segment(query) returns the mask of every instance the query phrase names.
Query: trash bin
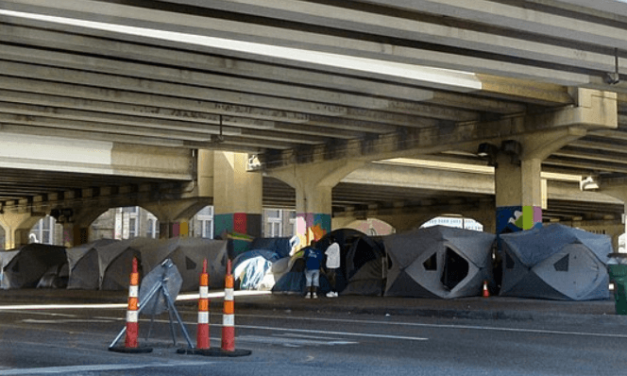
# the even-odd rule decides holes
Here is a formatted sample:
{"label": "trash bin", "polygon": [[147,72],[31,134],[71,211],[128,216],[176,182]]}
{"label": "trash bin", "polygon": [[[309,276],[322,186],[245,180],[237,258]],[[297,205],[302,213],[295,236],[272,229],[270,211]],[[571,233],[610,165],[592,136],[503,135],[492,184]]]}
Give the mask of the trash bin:
{"label": "trash bin", "polygon": [[607,256],[611,258],[608,263],[608,269],[610,281],[614,283],[614,293],[616,314],[623,315],[627,315],[627,253],[611,253]]}

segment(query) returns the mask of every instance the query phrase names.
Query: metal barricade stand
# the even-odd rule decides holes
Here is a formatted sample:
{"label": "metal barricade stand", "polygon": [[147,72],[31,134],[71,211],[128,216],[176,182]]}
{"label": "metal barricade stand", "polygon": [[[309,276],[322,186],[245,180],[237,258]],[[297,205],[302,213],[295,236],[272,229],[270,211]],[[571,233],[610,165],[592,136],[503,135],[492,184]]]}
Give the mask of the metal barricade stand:
{"label": "metal barricade stand", "polygon": [[[137,315],[150,308],[151,322],[146,339],[148,339],[152,331],[155,316],[166,310],[168,311],[170,324],[170,330],[175,347],[176,345],[176,336],[175,325],[173,319],[173,314],[180,327],[181,331],[186,339],[189,348],[193,349],[194,347],[183,321],[175,307],[174,302],[180,290],[182,283],[182,278],[178,270],[170,259],[166,259],[159,266],[149,273],[146,276],[142,281],[139,293],[139,302],[137,311]],[[126,332],[126,327],[124,327],[109,347],[109,351],[128,352],[142,352],[140,351],[130,351],[125,347],[116,346],[122,337]]]}

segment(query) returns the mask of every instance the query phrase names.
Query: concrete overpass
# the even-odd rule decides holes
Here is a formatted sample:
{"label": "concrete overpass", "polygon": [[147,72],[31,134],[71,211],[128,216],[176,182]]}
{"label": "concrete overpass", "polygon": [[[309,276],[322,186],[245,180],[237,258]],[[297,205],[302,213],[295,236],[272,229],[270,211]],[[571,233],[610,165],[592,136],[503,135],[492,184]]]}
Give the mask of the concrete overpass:
{"label": "concrete overpass", "polygon": [[[102,208],[135,202],[150,207],[165,223],[185,217],[201,204],[226,205],[217,212],[258,214],[261,205],[294,205],[303,218],[336,218],[422,210],[440,212],[462,206],[541,208],[541,221],[620,221],[624,196],[627,85],[621,80],[625,67],[627,4],[603,0],[591,5],[579,0],[509,1],[464,0],[370,1],[194,1],[0,0],[0,122],[4,154],[0,154],[0,201],[4,212],[21,214],[4,225],[17,230],[39,215],[84,202]],[[255,170],[264,174],[263,203],[244,188],[239,195],[255,203],[233,203],[226,186],[260,186],[261,177],[242,179],[238,172],[225,172],[208,150],[256,154]],[[379,163],[392,158],[418,159],[476,166],[497,165],[495,188],[478,188],[493,176],[484,172],[407,163],[403,166]],[[593,177],[612,198],[578,192],[577,177]],[[547,180],[548,201],[543,206],[541,173],[569,177]],[[79,233],[93,214],[73,215]],[[479,157],[481,145],[492,146],[492,156]],[[409,182],[392,186],[389,182],[409,173]],[[225,157],[225,167],[235,160]]]}

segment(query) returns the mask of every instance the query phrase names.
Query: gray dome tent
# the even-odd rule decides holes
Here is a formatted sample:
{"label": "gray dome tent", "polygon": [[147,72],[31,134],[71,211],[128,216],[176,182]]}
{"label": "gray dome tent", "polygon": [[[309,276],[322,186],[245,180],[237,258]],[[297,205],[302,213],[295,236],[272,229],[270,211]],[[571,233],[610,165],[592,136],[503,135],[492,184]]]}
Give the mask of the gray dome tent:
{"label": "gray dome tent", "polygon": [[491,248],[496,236],[487,233],[441,226],[436,226],[383,237],[388,258],[388,270],[385,296],[421,297],[426,298],[454,298],[480,295],[482,290],[482,281],[491,279]]}
{"label": "gray dome tent", "polygon": [[118,241],[114,239],[99,239],[99,240],[74,247],[67,249],[67,255],[69,266],[69,272],[68,289],[74,289],[97,290],[100,282],[99,265],[98,249]]}
{"label": "gray dome tent", "polygon": [[223,240],[212,240],[203,238],[187,237],[178,237],[160,241],[150,248],[144,248],[142,251],[143,262],[147,272],[154,269],[167,258],[171,259],[178,269],[183,281],[180,291],[197,291],[199,288],[199,277],[202,272],[204,260],[206,259],[208,263],[208,271],[210,279],[209,286],[212,289],[224,287],[224,281],[226,272],[227,254],[227,241]]}
{"label": "gray dome tent", "polygon": [[67,263],[66,251],[65,247],[32,243],[6,252],[2,252],[2,262],[3,268],[2,272],[1,287],[5,289],[30,288],[35,288],[45,273],[52,269],[61,270],[63,265]]}
{"label": "gray dome tent", "polygon": [[384,290],[385,271],[383,265],[385,258],[385,253],[383,245],[371,237],[365,234],[360,231],[348,228],[333,230],[318,241],[317,246],[324,252],[330,244],[329,240],[331,237],[336,240],[340,247],[340,269],[338,277],[336,289],[343,294],[352,295],[382,295]]}
{"label": "gray dome tent", "polygon": [[142,262],[142,250],[147,249],[154,248],[159,240],[147,238],[135,238],[133,239],[123,240],[106,245],[97,249],[99,261],[100,285],[100,290],[127,290],[130,282],[130,275],[132,268],[132,259],[137,257],[140,277],[150,270],[144,270],[144,265]]}
{"label": "gray dome tent", "polygon": [[503,274],[500,295],[504,296],[566,300],[589,300],[609,298],[609,276],[607,270],[608,254],[612,252],[611,239],[605,235],[599,235],[557,224],[553,224],[539,229],[501,235],[502,243],[502,266]]}

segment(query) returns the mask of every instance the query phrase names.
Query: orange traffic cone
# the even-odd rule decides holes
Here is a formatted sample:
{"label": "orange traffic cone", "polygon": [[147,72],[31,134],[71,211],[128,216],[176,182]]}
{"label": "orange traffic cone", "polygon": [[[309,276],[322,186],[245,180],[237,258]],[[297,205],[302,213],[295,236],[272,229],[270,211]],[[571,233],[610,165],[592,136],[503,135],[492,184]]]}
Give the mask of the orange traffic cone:
{"label": "orange traffic cone", "polygon": [[[225,281],[225,290],[221,344],[221,348],[210,348],[209,343],[209,325],[208,308],[209,304],[208,295],[203,295],[203,289],[209,289],[202,286],[206,283],[208,286],[208,274],[205,273],[206,269],[206,259],[203,268],[203,274],[201,274],[201,290],[199,304],[199,317],[197,347],[196,349],[179,349],[176,353],[183,354],[191,354],[209,356],[224,356],[233,357],[249,355],[253,352],[249,350],[235,350],[234,290],[234,278],[231,272],[231,261],[228,259]],[[201,310],[207,306],[206,316]]]}
{"label": "orange traffic cone", "polygon": [[488,288],[488,282],[489,281],[485,280],[483,282],[483,294],[482,296],[486,298],[491,296]]}
{"label": "orange traffic cone", "polygon": [[235,350],[235,325],[234,302],[234,278],[231,272],[231,260],[227,260],[227,272],[225,278],[225,291],[223,315],[221,350],[222,355],[229,356],[242,356],[249,355],[253,352],[249,350]]}
{"label": "orange traffic cone", "polygon": [[125,347],[130,348],[137,348],[138,344],[137,340],[138,334],[138,292],[139,276],[137,264],[137,259],[133,257],[132,270],[130,277],[129,293],[127,315],[126,322],[127,320],[126,329]]}
{"label": "orange traffic cone", "polygon": [[[139,347],[137,342],[139,329],[138,324],[139,309],[138,294],[139,276],[137,258],[133,258],[132,267],[130,278],[128,304],[126,319],[126,334],[124,347],[114,347],[115,343],[117,343],[117,338],[114,342],[108,349],[112,351],[132,353],[144,353],[151,352],[153,348],[145,347]],[[121,332],[118,340],[122,334]]]}
{"label": "orange traffic cone", "polygon": [[234,279],[231,273],[231,260],[227,260],[227,272],[225,278],[225,291],[224,302],[223,317],[222,336],[221,349],[224,351],[231,352],[235,350],[235,340],[234,335],[235,331],[234,322]]}
{"label": "orange traffic cone", "polygon": [[203,271],[200,276],[199,300],[198,303],[198,316],[197,339],[197,349],[202,350],[210,349],[210,339],[209,332],[210,334],[209,323],[209,299],[208,295],[209,283],[209,276],[207,272],[207,260],[205,259],[203,263]]}

